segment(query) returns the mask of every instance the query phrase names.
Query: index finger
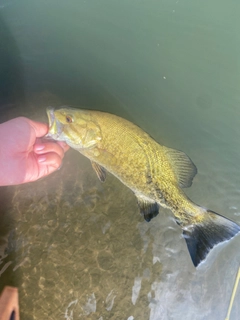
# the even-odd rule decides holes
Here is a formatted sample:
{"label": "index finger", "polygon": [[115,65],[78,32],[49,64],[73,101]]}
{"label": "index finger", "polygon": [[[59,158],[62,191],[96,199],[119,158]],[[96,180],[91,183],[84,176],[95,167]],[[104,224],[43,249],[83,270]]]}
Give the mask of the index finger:
{"label": "index finger", "polygon": [[57,142],[63,149],[65,153],[68,149],[69,150],[70,147],[63,141],[57,141]]}

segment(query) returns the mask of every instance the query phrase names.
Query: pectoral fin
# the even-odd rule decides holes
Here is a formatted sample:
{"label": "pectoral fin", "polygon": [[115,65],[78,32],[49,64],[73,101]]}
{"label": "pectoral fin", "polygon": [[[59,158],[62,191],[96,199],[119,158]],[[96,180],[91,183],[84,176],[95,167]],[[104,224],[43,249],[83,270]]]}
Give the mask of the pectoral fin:
{"label": "pectoral fin", "polygon": [[105,168],[104,168],[95,162],[93,160],[92,162],[91,160],[92,166],[98,177],[101,182],[104,182],[106,179],[106,172]]}
{"label": "pectoral fin", "polygon": [[136,195],[140,212],[144,217],[144,219],[148,222],[150,222],[152,218],[153,218],[158,215],[159,211],[159,205],[155,202],[148,199],[140,195]]}

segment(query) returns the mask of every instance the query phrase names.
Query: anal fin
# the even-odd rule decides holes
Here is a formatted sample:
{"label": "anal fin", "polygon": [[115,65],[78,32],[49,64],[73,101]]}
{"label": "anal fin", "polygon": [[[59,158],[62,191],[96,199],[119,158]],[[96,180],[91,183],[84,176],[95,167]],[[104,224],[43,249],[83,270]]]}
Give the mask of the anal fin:
{"label": "anal fin", "polygon": [[92,162],[91,160],[92,166],[98,177],[101,182],[104,182],[106,179],[106,172],[105,168],[104,168],[95,162],[93,160]]}
{"label": "anal fin", "polygon": [[144,219],[148,222],[150,222],[152,218],[153,218],[158,215],[159,211],[159,205],[155,202],[141,195],[136,195],[138,204],[140,211],[140,212],[144,217]]}

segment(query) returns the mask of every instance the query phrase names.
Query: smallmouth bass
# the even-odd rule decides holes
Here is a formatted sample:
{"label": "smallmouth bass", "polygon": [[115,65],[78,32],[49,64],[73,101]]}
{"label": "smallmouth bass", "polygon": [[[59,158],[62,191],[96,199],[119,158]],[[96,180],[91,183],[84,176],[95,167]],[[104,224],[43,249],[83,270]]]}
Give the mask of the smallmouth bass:
{"label": "smallmouth bass", "polygon": [[71,147],[90,159],[92,166],[100,180],[104,182],[106,178],[106,171],[110,172],[129,188],[133,191],[136,196],[139,208],[146,221],[150,221],[154,217],[158,215],[160,206],[170,209],[173,213],[177,222],[181,228],[193,263],[196,267],[204,260],[211,249],[217,244],[230,239],[240,232],[240,226],[234,222],[210,210],[204,208],[192,202],[185,194],[182,188],[190,187],[197,170],[190,158],[183,152],[160,145],[151,137],[139,127],[128,121],[115,115],[98,111],[64,108],[57,110],[48,107],[47,111],[49,122],[49,131],[47,136],[55,140],[64,141]]}

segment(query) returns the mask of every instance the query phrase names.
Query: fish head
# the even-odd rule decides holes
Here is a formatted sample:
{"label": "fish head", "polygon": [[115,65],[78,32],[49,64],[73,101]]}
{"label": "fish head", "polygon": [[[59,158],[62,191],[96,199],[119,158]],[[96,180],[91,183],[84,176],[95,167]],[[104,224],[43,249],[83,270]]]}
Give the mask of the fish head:
{"label": "fish head", "polygon": [[47,136],[49,138],[60,141],[64,141],[70,146],[75,149],[81,149],[94,148],[101,139],[101,131],[95,119],[94,120],[91,114],[91,111],[71,108],[63,108],[56,110],[51,107],[47,108],[47,112],[49,123],[49,130]]}

